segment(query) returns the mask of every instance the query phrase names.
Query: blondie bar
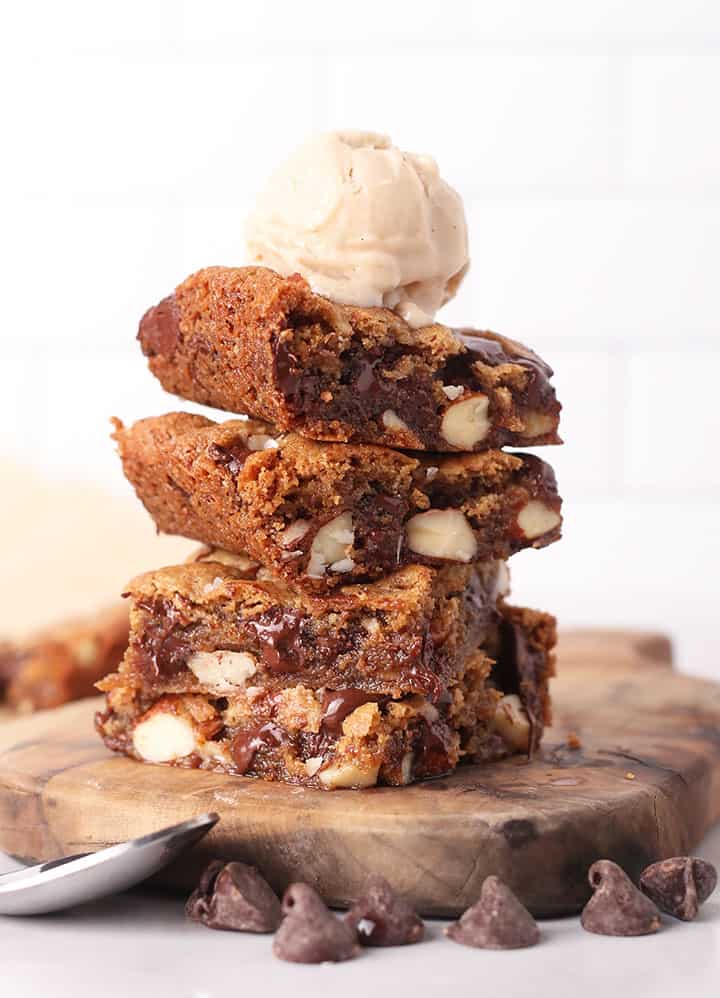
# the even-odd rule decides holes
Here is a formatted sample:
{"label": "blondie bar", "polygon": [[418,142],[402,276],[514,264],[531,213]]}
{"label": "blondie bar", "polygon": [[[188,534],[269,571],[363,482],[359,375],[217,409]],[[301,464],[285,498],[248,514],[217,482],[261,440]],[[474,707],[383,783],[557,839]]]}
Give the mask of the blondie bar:
{"label": "blondie bar", "polygon": [[195,273],[141,319],[138,338],[152,370],[167,391],[197,402],[266,420],[284,431],[294,430],[315,439],[383,444],[390,447],[438,451],[473,451],[496,447],[558,444],[559,405],[550,381],[552,369],[526,347],[497,334],[466,329],[454,331],[438,323],[414,330],[389,309],[342,306],[314,293],[299,274],[286,279],[269,269],[211,267]]}

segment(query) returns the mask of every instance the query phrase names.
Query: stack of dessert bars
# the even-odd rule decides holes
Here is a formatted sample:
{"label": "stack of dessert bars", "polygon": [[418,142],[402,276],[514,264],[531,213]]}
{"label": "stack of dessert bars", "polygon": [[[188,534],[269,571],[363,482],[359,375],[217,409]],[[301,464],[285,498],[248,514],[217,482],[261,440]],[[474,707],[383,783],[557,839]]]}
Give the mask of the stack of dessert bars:
{"label": "stack of dessert bars", "polygon": [[525,347],[496,334],[433,325],[414,330],[390,310],[339,305],[315,294],[300,276],[285,278],[266,268],[212,268],[196,273],[142,318],[138,340],[163,388],[181,397],[242,416],[218,423],[196,414],[173,413],[125,427],[117,420],[115,434],[125,473],[160,530],[194,539],[205,545],[186,563],[141,575],[129,584],[132,635],[120,669],[101,681],[107,704],[97,718],[97,728],[108,747],[144,762],[206,769],[327,789],[396,785],[449,773],[462,761],[491,762],[515,753],[532,754],[549,719],[548,678],[553,674],[555,622],[550,614],[509,605],[507,559],[522,548],[544,546],[560,538],[560,502],[552,469],[537,457],[500,448],[558,443],[559,409],[547,365]]}

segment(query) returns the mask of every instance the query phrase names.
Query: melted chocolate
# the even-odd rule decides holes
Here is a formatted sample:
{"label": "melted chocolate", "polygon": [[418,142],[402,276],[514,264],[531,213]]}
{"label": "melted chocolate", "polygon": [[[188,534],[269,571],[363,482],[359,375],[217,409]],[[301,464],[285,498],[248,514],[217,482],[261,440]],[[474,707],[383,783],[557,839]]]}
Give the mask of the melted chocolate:
{"label": "melted chocolate", "polygon": [[174,293],[148,310],[141,320],[137,337],[146,356],[167,355],[172,355],[177,347],[179,337],[180,313]]}
{"label": "melted chocolate", "polygon": [[381,702],[390,698],[379,695],[368,693],[358,689],[345,689],[336,691],[328,691],[323,698],[321,726],[323,732],[331,736],[338,737],[342,735],[342,724],[346,717],[359,707],[369,702]]}
{"label": "melted chocolate", "polygon": [[303,642],[303,634],[306,618],[302,611],[275,607],[247,623],[255,632],[259,643],[264,661],[270,671],[281,673],[296,672],[304,667],[306,654]]}
{"label": "melted chocolate", "polygon": [[239,773],[244,774],[253,764],[257,751],[263,747],[276,747],[287,741],[289,736],[285,730],[273,722],[267,722],[250,730],[238,732],[231,741],[230,752]]}
{"label": "melted chocolate", "polygon": [[[455,329],[455,333],[472,356],[472,360],[493,368],[505,364],[513,364],[524,368],[530,373],[522,395],[522,402],[530,408],[541,411],[555,402],[553,389],[549,381],[554,371],[539,357],[530,350],[517,351],[508,341],[497,339],[490,334],[470,329]],[[453,383],[459,383],[471,387],[472,377],[467,356],[459,356],[451,359],[447,366],[446,374],[443,379]]]}
{"label": "melted chocolate", "polygon": [[274,354],[274,373],[276,382],[282,394],[289,398],[293,398],[297,392],[302,376],[301,366],[299,360],[290,350],[286,340],[278,340],[275,345]]}
{"label": "melted chocolate", "polygon": [[237,476],[251,452],[246,446],[242,438],[232,443],[224,446],[216,444],[211,445],[210,452],[211,456],[216,464],[226,468],[233,476]]}
{"label": "melted chocolate", "polygon": [[182,622],[176,609],[170,602],[160,599],[138,601],[138,607],[146,611],[148,615],[144,625],[140,639],[134,646],[138,655],[140,671],[152,678],[175,675],[185,669],[187,660],[193,652],[192,633],[192,625],[187,626]]}

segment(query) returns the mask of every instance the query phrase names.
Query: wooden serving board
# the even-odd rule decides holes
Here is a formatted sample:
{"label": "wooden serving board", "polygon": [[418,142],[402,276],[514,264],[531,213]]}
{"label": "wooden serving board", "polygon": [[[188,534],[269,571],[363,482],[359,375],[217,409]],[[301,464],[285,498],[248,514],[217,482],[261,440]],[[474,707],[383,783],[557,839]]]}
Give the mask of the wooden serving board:
{"label": "wooden serving board", "polygon": [[[165,883],[185,890],[193,885],[204,862],[215,856],[255,862],[278,890],[295,878],[314,883],[330,903],[342,906],[353,899],[369,871],[382,873],[426,915],[455,915],[477,899],[482,880],[492,872],[504,878],[537,916],[575,912],[587,898],[586,870],[597,857],[613,858],[633,876],[655,859],[689,852],[720,815],[720,685],[673,673],[669,642],[661,636],[639,632],[566,632],[561,641],[559,677],[553,685],[557,723],[547,732],[543,750],[530,764],[519,758],[492,765],[463,767],[453,776],[407,787],[329,793],[204,772],[141,765],[106,751],[91,729],[96,700],[76,703],[52,712],[0,724],[0,849],[29,862],[97,849],[207,811],[218,811],[222,820],[203,842],[166,872]],[[567,747],[570,730],[581,736],[581,749]]]}

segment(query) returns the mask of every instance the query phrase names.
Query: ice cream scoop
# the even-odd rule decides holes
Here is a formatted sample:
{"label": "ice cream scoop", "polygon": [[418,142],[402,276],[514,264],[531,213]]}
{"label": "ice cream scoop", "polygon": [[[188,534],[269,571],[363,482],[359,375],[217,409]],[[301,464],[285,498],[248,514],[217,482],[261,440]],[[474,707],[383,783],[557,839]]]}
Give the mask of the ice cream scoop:
{"label": "ice cream scoop", "polygon": [[383,306],[396,310],[411,326],[418,327],[431,323],[437,310],[454,295],[468,267],[467,229],[462,201],[458,194],[441,178],[434,159],[401,151],[385,136],[359,132],[331,132],[309,138],[271,178],[248,221],[245,235],[252,262],[272,268],[284,276],[299,272],[316,292],[340,303],[365,307]]}

